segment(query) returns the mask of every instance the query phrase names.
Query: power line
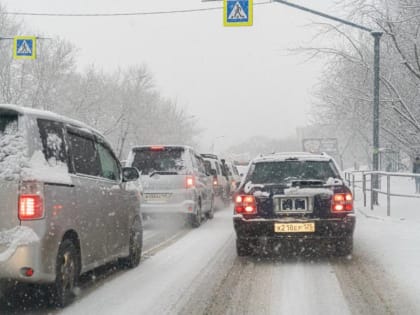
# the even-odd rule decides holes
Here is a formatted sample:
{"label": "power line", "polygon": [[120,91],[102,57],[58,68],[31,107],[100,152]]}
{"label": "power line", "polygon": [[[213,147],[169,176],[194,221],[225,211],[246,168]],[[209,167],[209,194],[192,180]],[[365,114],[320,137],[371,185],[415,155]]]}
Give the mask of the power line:
{"label": "power line", "polygon": [[[0,13],[7,15],[22,16],[33,16],[56,17],[107,17],[130,16],[155,15],[172,14],[191,13],[198,12],[213,11],[223,9],[223,7],[206,7],[208,8],[186,9],[172,10],[137,12],[128,12],[106,13],[54,13],[32,12],[4,11]],[[254,6],[261,5],[271,4],[273,1],[265,1],[267,2],[254,3]]]}

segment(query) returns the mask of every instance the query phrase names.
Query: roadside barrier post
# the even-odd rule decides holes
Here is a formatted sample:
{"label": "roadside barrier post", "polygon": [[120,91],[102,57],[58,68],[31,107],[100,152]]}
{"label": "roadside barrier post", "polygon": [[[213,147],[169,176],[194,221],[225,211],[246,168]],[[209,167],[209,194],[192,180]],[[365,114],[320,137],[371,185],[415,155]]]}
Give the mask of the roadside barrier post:
{"label": "roadside barrier post", "polygon": [[391,201],[390,202],[391,197],[390,192],[390,176],[391,175],[387,174],[387,216],[390,216],[390,203]]}
{"label": "roadside barrier post", "polygon": [[363,195],[364,207],[366,207],[366,175],[363,171],[362,176],[362,185]]}

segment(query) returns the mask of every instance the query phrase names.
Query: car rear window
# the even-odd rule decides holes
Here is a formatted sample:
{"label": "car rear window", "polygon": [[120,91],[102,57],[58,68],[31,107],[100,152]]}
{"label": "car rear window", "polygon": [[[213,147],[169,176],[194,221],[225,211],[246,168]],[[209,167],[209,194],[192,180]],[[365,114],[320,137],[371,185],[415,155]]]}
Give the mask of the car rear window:
{"label": "car rear window", "polygon": [[60,162],[67,163],[67,153],[65,148],[64,135],[64,127],[62,123],[58,122],[41,119],[38,119],[38,125],[41,137],[43,148],[43,152],[46,160],[51,164],[56,164]]}
{"label": "car rear window", "polygon": [[27,165],[28,162],[26,156],[27,146],[24,138],[21,132],[19,132],[18,125],[18,115],[14,113],[0,111],[0,179],[12,180],[16,179],[20,176],[21,168]]}
{"label": "car rear window", "polygon": [[283,183],[295,180],[321,180],[325,182],[330,178],[337,178],[340,176],[330,161],[276,161],[274,162],[260,162],[255,164],[249,175],[249,180],[255,183]]}
{"label": "car rear window", "polygon": [[0,135],[7,134],[16,133],[18,130],[18,118],[17,114],[4,114],[0,113]]}
{"label": "car rear window", "polygon": [[134,158],[132,166],[137,168],[141,173],[143,175],[150,175],[155,172],[162,174],[172,175],[181,174],[185,174],[186,168],[185,159],[184,148],[172,147],[167,147],[163,148],[156,149],[152,148],[143,148],[135,150]]}

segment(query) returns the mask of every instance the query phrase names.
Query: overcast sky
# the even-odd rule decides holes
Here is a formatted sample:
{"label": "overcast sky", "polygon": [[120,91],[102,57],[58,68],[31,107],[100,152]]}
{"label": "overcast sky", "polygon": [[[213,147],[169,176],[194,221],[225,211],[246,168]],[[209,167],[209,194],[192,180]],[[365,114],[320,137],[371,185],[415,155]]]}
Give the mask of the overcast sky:
{"label": "overcast sky", "polygon": [[[79,48],[78,61],[81,69],[91,63],[110,71],[120,67],[136,64],[146,64],[154,76],[156,85],[165,96],[176,99],[179,105],[185,107],[204,130],[201,139],[201,150],[208,150],[214,141],[217,151],[255,135],[282,137],[296,134],[296,127],[307,125],[313,90],[322,69],[322,62],[314,60],[303,64],[305,56],[291,55],[287,50],[301,46],[310,41],[317,29],[306,27],[310,23],[321,19],[280,4],[270,3],[254,7],[254,26],[229,28],[223,26],[222,10],[192,13],[127,17],[75,18],[53,17],[25,17],[26,24],[32,29],[49,36],[59,36],[74,43]],[[84,0],[61,1],[53,0],[0,0],[9,11],[80,13],[150,11],[203,8],[221,6],[222,2],[202,2],[198,0]],[[328,12],[337,12],[332,0],[297,0],[293,2]],[[265,0],[253,0],[256,4]]]}

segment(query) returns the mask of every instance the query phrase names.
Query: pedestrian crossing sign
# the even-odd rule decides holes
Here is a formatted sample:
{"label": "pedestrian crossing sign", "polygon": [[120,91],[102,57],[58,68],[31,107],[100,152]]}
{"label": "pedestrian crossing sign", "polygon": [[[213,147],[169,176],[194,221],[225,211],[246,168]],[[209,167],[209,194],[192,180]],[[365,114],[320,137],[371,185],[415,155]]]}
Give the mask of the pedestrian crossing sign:
{"label": "pedestrian crossing sign", "polygon": [[36,37],[34,36],[15,36],[14,38],[13,53],[13,58],[16,59],[32,59],[30,60],[36,59]]}
{"label": "pedestrian crossing sign", "polygon": [[224,26],[252,26],[253,22],[253,0],[224,0],[223,12],[224,18]]}

